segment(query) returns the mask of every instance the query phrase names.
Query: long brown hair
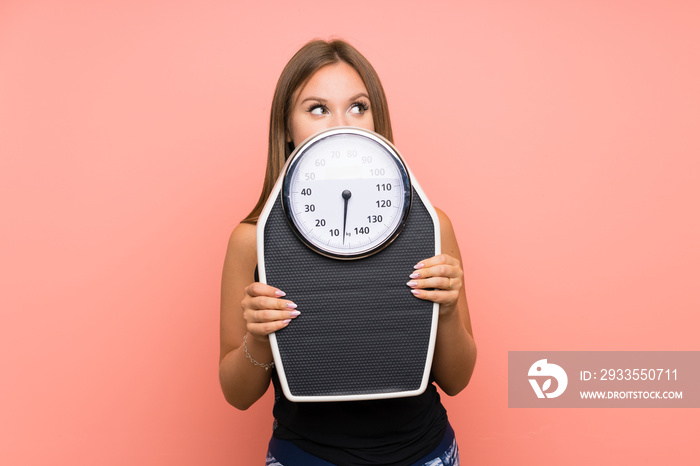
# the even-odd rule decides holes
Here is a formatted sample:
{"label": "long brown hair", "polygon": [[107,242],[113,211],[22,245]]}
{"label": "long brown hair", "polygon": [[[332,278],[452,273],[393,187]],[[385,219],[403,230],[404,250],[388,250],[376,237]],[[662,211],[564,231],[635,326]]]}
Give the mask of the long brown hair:
{"label": "long brown hair", "polygon": [[347,42],[340,40],[325,41],[321,40],[314,40],[302,47],[287,64],[282,72],[277,84],[271,107],[267,165],[262,191],[255,207],[242,222],[256,224],[288,157],[294,148],[285,141],[295,92],[303,86],[317,70],[325,66],[343,61],[353,67],[358,73],[368,91],[375,132],[393,142],[393,136],[386,97],[378,75],[368,60]]}

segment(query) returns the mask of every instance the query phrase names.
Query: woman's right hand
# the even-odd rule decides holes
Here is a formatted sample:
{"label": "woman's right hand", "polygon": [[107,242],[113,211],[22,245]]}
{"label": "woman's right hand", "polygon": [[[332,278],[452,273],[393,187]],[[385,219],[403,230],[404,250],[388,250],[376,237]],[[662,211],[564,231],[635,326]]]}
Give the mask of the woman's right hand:
{"label": "woman's right hand", "polygon": [[253,282],[245,288],[244,297],[241,302],[241,306],[246,324],[247,331],[255,338],[267,340],[270,333],[280,330],[288,325],[294,318],[301,314],[297,309],[297,305],[290,300],[282,299],[285,295],[283,291],[269,285],[259,282]]}

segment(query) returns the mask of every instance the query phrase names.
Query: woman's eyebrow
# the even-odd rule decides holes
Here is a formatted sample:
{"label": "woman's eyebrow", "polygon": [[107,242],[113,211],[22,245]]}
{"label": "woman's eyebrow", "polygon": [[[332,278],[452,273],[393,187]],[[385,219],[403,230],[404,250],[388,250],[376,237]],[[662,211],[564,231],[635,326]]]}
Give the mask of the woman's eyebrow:
{"label": "woman's eyebrow", "polygon": [[361,97],[364,97],[368,99],[369,101],[369,97],[367,93],[361,92],[354,96],[349,99],[350,101],[354,101]]}
{"label": "woman's eyebrow", "polygon": [[313,96],[310,96],[305,98],[299,103],[303,103],[307,101],[317,101],[325,104],[328,101],[325,99]]}
{"label": "woman's eyebrow", "polygon": [[[309,96],[305,98],[299,103],[303,103],[309,101],[317,101],[323,104],[327,104],[327,99],[322,98],[315,96]],[[351,102],[356,100],[361,97],[363,97],[367,99],[369,99],[369,95],[367,93],[361,92],[349,98],[348,101]]]}

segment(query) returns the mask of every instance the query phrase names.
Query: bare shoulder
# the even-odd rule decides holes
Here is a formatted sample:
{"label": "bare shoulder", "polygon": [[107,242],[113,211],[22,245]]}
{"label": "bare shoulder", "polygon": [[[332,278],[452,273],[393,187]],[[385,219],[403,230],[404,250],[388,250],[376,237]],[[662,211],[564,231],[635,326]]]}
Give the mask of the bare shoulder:
{"label": "bare shoulder", "polygon": [[257,229],[256,225],[247,223],[240,223],[232,232],[229,239],[227,253],[227,261],[232,260],[240,261],[246,264],[255,264],[257,261]]}
{"label": "bare shoulder", "polygon": [[441,229],[443,228],[447,228],[451,231],[453,229],[452,224],[449,218],[446,213],[437,207],[433,206],[437,214],[440,224]]}
{"label": "bare shoulder", "polygon": [[244,246],[250,246],[255,244],[256,238],[257,226],[253,224],[247,223],[239,223],[234,229],[230,235],[229,244],[238,244],[243,243]]}

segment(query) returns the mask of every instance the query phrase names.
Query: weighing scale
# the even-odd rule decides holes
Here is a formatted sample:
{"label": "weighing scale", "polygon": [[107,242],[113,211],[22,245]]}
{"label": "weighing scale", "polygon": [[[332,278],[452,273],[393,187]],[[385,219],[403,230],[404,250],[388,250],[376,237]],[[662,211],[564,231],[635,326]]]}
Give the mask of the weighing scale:
{"label": "weighing scale", "polygon": [[290,156],[258,220],[257,236],[259,280],[285,291],[286,298],[296,303],[301,314],[285,328],[270,335],[275,364],[284,394],[289,400],[297,402],[348,401],[414,396],[423,393],[429,381],[437,328],[439,304],[415,298],[406,284],[417,263],[440,253],[439,221],[435,211],[395,147],[387,140],[374,132],[354,127],[336,127],[313,135],[298,146]]}

